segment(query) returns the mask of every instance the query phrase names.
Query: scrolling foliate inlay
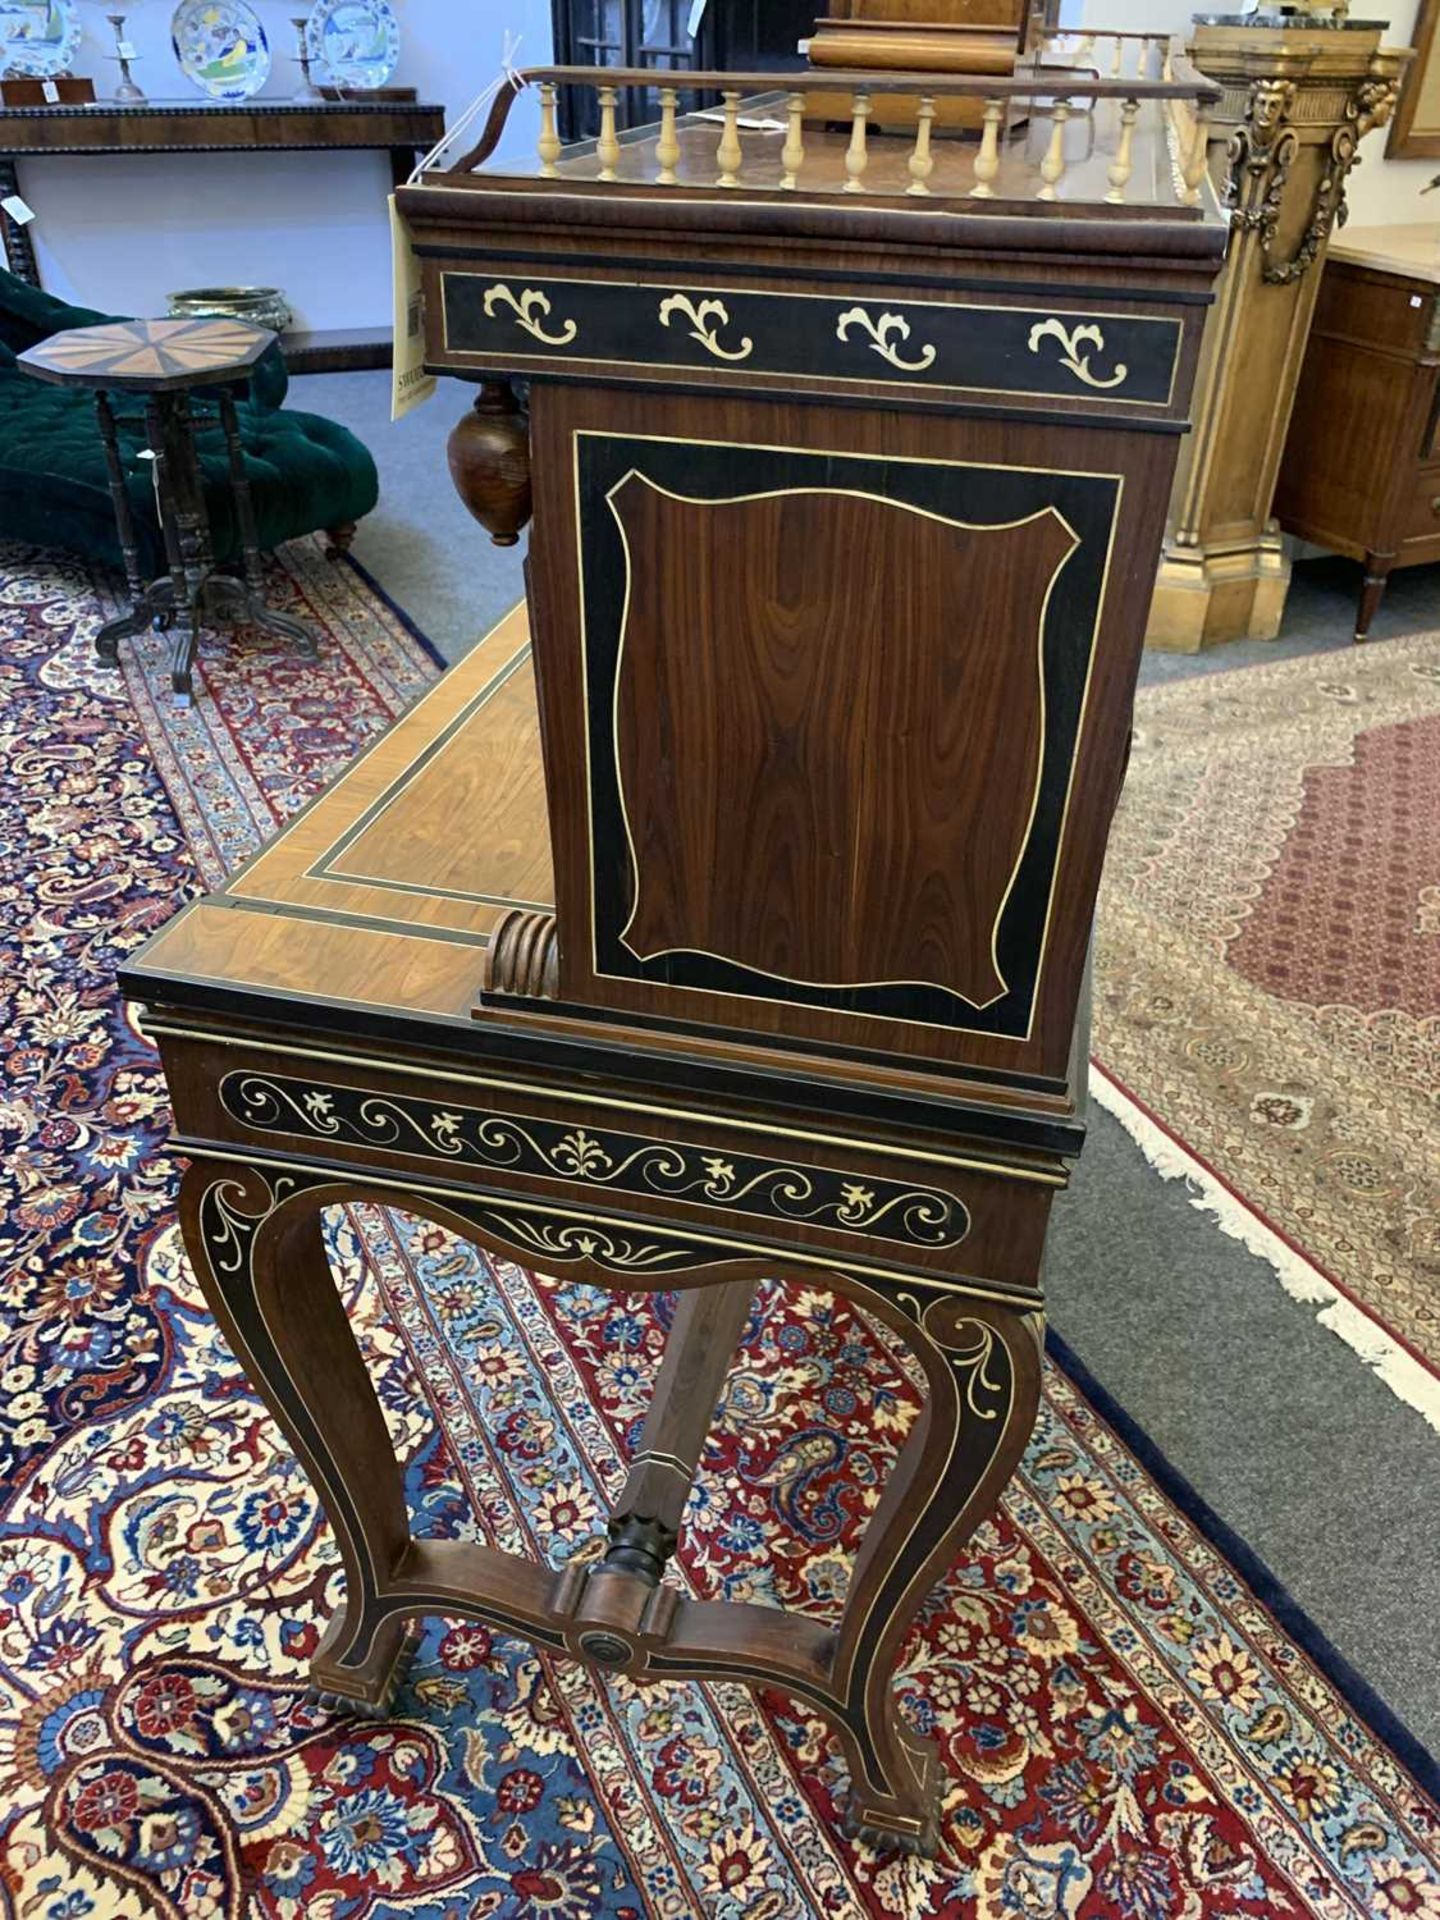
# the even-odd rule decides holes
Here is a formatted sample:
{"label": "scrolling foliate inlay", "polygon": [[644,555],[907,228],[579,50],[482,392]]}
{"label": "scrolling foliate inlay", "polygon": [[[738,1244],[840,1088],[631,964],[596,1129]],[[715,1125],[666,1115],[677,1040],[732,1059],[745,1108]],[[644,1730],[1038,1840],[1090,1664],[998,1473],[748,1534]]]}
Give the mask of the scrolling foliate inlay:
{"label": "scrolling foliate inlay", "polygon": [[1067,328],[1059,317],[1052,317],[1032,327],[1028,343],[1031,354],[1039,354],[1045,340],[1054,339],[1060,348],[1060,364],[1088,386],[1105,391],[1122,386],[1129,376],[1129,367],[1122,362],[1107,378],[1093,371],[1090,353],[1084,350],[1088,347],[1098,354],[1105,352],[1105,337],[1101,328],[1093,324],[1077,325]]}
{"label": "scrolling foliate inlay", "polygon": [[524,288],[518,296],[503,282],[486,289],[483,298],[483,308],[487,318],[496,318],[496,306],[507,306],[513,310],[516,323],[534,338],[547,345],[562,347],[574,343],[578,333],[577,323],[572,319],[566,320],[557,332],[546,332],[544,323],[552,316],[552,302],[542,289]]}
{"label": "scrolling foliate inlay", "polygon": [[713,298],[701,299],[698,303],[686,295],[676,293],[662,301],[659,308],[659,323],[668,329],[673,318],[678,315],[690,322],[689,335],[718,359],[738,363],[748,359],[753,351],[753,340],[748,336],[743,337],[735,348],[727,347],[718,336],[730,323],[729,310],[723,301]]}
{"label": "scrolling foliate inlay", "polygon": [[683,1244],[662,1245],[592,1224],[539,1222],[493,1209],[485,1217],[495,1228],[546,1259],[568,1262],[584,1259],[626,1273],[678,1272],[693,1268],[707,1259]]}
{"label": "scrolling foliate inlay", "polygon": [[997,394],[1171,410],[1185,324],[1175,315],[1080,311],[1062,314],[1065,326],[1099,325],[1105,334],[1108,367],[1124,362],[1130,369],[1123,383],[1079,378],[1054,355],[1025,352],[1031,329],[1057,316],[1052,308],[927,298],[898,291],[883,301],[770,286],[691,286],[581,275],[534,277],[530,269],[496,264],[484,273],[442,271],[443,362],[466,368],[580,361],[628,369],[640,378],[668,378],[701,366],[746,378],[892,387],[927,392]]}
{"label": "scrolling foliate inlay", "polygon": [[[278,1207],[305,1194],[316,1182],[305,1176],[249,1168],[244,1178],[237,1178],[232,1171],[217,1176],[204,1190],[199,1212],[199,1222],[211,1268],[222,1285],[232,1285],[248,1274],[256,1234]],[[248,1188],[264,1196],[258,1211],[245,1204]]]}
{"label": "scrolling foliate inlay", "polygon": [[922,345],[916,357],[908,358],[903,355],[897,342],[909,342],[912,330],[908,320],[900,313],[886,312],[876,318],[857,305],[840,315],[837,324],[837,338],[842,342],[848,341],[852,329],[857,326],[870,336],[866,344],[891,365],[902,371],[923,371],[934,365],[937,357],[936,348],[931,344]]}
{"label": "scrolling foliate inlay", "polygon": [[[960,1297],[929,1292],[912,1293],[902,1289],[891,1293],[891,1299],[944,1354],[962,1395],[962,1413],[985,1424],[1008,1420],[1014,1405],[1015,1371],[1013,1357],[991,1314],[981,1317]],[[1018,1308],[1004,1322],[1022,1341],[1033,1341],[1038,1355],[1044,1352],[1044,1315],[1038,1308]]]}
{"label": "scrolling foliate inlay", "polygon": [[220,1099],[226,1113],[252,1132],[292,1135],[491,1170],[503,1170],[616,1191],[667,1198],[764,1219],[802,1221],[907,1246],[941,1248],[959,1245],[970,1231],[970,1216],[961,1201],[937,1189],[907,1186],[829,1168],[781,1164],[709,1145],[667,1142],[532,1117],[523,1118],[405,1096],[384,1096],[341,1085],[237,1071],[221,1082]]}

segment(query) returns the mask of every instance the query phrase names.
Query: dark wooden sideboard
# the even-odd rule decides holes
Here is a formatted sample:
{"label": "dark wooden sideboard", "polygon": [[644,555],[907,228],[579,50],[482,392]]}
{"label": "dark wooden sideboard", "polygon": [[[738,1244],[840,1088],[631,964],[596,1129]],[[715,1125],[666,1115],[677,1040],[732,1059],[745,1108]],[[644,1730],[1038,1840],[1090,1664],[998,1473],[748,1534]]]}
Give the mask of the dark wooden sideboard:
{"label": "dark wooden sideboard", "polygon": [[1440,561],[1440,225],[1426,224],[1349,231],[1332,244],[1321,287],[1274,503],[1274,515],[1285,531],[1362,562],[1364,570],[1354,638],[1365,641],[1393,569]]}
{"label": "dark wooden sideboard", "polygon": [[[1100,865],[1124,770],[1145,616],[1223,230],[1197,203],[1209,83],[1161,64],[1127,78],[826,73],[855,103],[848,131],[812,130],[784,75],[689,75],[725,99],[721,122],[681,119],[663,87],[659,128],[622,143],[615,89],[653,86],[655,73],[543,71],[537,162],[488,168],[506,101],[474,153],[398,194],[423,271],[425,361],[480,388],[451,453],[466,502],[499,541],[531,528],[527,605],[221,895],[189,907],[127,971],[164,1058],[187,1174],[185,1240],[205,1295],[315,1480],[346,1564],[346,1599],[311,1667],[327,1696],[383,1708],[415,1613],[463,1614],[641,1681],[723,1676],[790,1691],[828,1719],[850,1764],[852,1825],[876,1845],[936,1849],[941,1788],[935,1751],[901,1716],[891,1676],[914,1614],[1014,1471],[1038,1405],[1046,1222],[1085,1134],[1085,966]],[[472,1542],[413,1539],[384,1423],[323,1256],[321,1209],[357,1197],[407,1207],[509,1258],[614,1290],[680,1294],[649,1414],[603,1540],[555,1569]],[[664,1578],[715,1405],[760,1282],[840,1293],[907,1345],[928,1394],[856,1553],[844,1603],[832,1619],[686,1596]],[[595,88],[600,138],[566,153],[554,133],[559,86]],[[972,96],[984,137],[929,145],[928,106]],[[913,133],[872,136],[871,94],[889,88],[918,102]],[[740,97],[778,90],[781,131],[741,125]]]}
{"label": "dark wooden sideboard", "polygon": [[[390,100],[354,100],[298,103],[258,100],[236,104],[195,101],[153,101],[133,107],[110,102],[0,109],[0,199],[18,192],[17,163],[61,155],[148,154],[170,156],[207,152],[327,150],[387,150],[396,185],[444,134],[444,110],[440,105]],[[38,267],[26,227],[0,211],[0,225],[10,272],[39,286]]]}

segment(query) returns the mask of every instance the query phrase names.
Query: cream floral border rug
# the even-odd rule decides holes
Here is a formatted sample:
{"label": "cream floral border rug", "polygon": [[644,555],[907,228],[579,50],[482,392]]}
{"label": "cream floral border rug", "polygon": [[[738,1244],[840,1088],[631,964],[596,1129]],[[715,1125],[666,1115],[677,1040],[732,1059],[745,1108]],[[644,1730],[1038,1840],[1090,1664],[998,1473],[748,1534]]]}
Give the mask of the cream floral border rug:
{"label": "cream floral border rug", "polygon": [[[304,541],[269,561],[269,594],[321,633],[315,662],[245,636],[205,640],[191,710],[169,700],[164,637],[138,635],[115,674],[95,666],[96,584],[81,566],[0,547],[0,1666],[0,1917],[12,1920],[1034,1920],[1440,1920],[1440,1811],[1434,1762],[1058,1342],[1034,1439],[1000,1510],[926,1602],[900,1664],[904,1711],[940,1744],[946,1785],[941,1850],[933,1862],[875,1854],[847,1839],[837,1814],[846,1782],[832,1741],[811,1711],[729,1684],[641,1689],[465,1623],[431,1619],[392,1718],[342,1717],[306,1699],[305,1668],[336,1601],[337,1552],[298,1464],[249,1388],[197,1293],[174,1222],[175,1162],[158,1056],[115,993],[115,970],[154,926],[247,855],[430,683],[436,670],[417,634],[359,575]],[[491,1263],[426,1220],[356,1207],[331,1218],[334,1261],[401,1458],[416,1533],[477,1539],[559,1564],[587,1550],[625,1476],[672,1308],[666,1295],[633,1299]],[[917,1410],[910,1381],[868,1323],[823,1292],[766,1288],[732,1373],[671,1577],[683,1591],[834,1616],[857,1539]]]}
{"label": "cream floral border rug", "polygon": [[1283,1282],[1440,1429],[1440,654],[1440,635],[1423,635],[1356,650],[1184,681],[1140,694],[1132,762],[1108,857],[1097,936],[1094,1087],[1101,1103],[1118,1114],[1162,1173],[1191,1179],[1198,1203],[1275,1265]]}

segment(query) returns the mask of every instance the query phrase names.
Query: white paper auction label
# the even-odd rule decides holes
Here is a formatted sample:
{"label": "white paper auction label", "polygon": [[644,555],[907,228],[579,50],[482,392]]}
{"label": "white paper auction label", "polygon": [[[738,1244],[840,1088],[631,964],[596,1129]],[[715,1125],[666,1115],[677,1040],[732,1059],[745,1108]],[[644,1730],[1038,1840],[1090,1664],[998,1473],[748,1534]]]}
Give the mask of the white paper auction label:
{"label": "white paper auction label", "polygon": [[17,194],[0,200],[0,209],[18,225],[26,225],[35,218],[34,210]]}
{"label": "white paper auction label", "polygon": [[392,392],[392,420],[398,420],[429,399],[437,390],[437,379],[425,371],[424,297],[419,263],[414,254],[409,229],[392,193],[388,200],[392,240],[393,307]]}

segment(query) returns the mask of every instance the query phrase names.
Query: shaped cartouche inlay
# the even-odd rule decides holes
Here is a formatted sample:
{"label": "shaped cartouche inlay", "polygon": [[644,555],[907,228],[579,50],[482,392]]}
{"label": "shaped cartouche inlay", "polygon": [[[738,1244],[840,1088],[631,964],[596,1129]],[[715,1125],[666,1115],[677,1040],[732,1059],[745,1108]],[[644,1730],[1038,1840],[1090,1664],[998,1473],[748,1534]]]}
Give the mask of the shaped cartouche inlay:
{"label": "shaped cartouche inlay", "polygon": [[[635,884],[634,908],[620,938],[640,961],[679,951],[707,954],[783,983],[834,988],[926,984],[983,1008],[1010,990],[997,959],[999,928],[1027,846],[1040,787],[1044,733],[1043,630],[1049,595],[1079,539],[1054,507],[1004,525],[974,526],[856,490],[805,488],[712,501],[681,497],[632,472],[608,496],[626,547],[628,582],[614,712],[616,761]],[[671,564],[632,564],[635,555],[675,557]]]}

